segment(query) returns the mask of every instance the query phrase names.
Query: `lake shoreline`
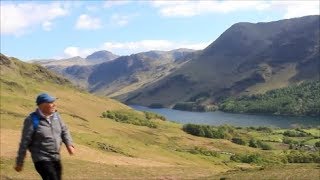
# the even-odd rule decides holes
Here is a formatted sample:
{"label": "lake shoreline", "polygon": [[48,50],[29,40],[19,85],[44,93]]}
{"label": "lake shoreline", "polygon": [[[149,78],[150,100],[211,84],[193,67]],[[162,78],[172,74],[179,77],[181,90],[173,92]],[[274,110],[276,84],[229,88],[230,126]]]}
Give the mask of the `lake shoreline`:
{"label": "lake shoreline", "polygon": [[133,109],[141,111],[150,111],[165,116],[168,120],[176,122],[183,124],[190,123],[212,125],[218,125],[229,124],[235,126],[248,127],[252,126],[259,127],[259,126],[284,128],[299,127],[315,127],[320,126],[319,120],[317,117],[303,116],[291,116],[281,115],[259,114],[231,113],[221,111],[207,112],[192,112],[188,111],[176,110],[168,108],[151,108],[143,106],[135,105],[128,105]]}

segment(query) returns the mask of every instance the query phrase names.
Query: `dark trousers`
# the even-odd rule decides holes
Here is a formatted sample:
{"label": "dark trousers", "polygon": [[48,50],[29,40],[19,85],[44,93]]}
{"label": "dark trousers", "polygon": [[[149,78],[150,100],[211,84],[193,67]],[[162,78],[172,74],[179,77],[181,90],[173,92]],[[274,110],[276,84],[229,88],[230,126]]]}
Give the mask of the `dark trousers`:
{"label": "dark trousers", "polygon": [[37,171],[41,176],[43,180],[61,180],[62,169],[61,162],[59,161],[37,161],[39,162],[35,162],[34,164]]}

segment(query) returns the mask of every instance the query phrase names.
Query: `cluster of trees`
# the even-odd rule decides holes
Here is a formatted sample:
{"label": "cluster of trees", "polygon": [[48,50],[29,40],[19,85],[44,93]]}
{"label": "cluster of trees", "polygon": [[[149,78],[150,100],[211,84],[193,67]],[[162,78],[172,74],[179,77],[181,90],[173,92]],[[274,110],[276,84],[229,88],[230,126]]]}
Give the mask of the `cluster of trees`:
{"label": "cluster of trees", "polygon": [[[204,125],[190,124],[185,124],[183,127],[183,131],[196,136],[211,138],[218,139],[226,139],[231,140],[231,142],[241,145],[248,145],[251,147],[256,148],[260,148],[264,150],[270,150],[273,148],[269,145],[262,141],[251,138],[249,142],[242,137],[241,138],[241,133],[239,133],[235,127],[230,126],[226,125],[220,126],[215,127],[215,126]],[[266,128],[262,127],[254,128],[256,130],[263,131],[272,132],[271,128],[266,127]]]}
{"label": "cluster of trees", "polygon": [[[182,129],[186,132],[193,135],[203,137],[218,139],[226,139],[236,144],[247,146],[254,148],[259,148],[263,150],[273,150],[272,143],[261,140],[255,136],[251,136],[247,133],[254,131],[260,133],[264,136],[267,134],[272,134],[273,130],[268,127],[246,127],[248,128],[235,127],[227,125],[219,126],[215,126],[192,124],[185,124]],[[290,149],[315,149],[320,146],[320,141],[315,144],[304,148],[304,142],[314,138],[318,138],[318,137],[306,132],[302,129],[298,128],[290,130],[286,130],[282,133],[283,137],[282,142],[277,141],[275,142],[281,143],[288,144]],[[303,139],[291,139],[296,137],[308,137]]]}
{"label": "cluster of trees", "polygon": [[259,140],[257,140],[253,138],[251,139],[250,139],[249,143],[249,147],[257,148],[261,148],[263,150],[272,150],[272,147],[268,144]]}
{"label": "cluster of trees", "polygon": [[229,112],[246,113],[263,113],[270,114],[293,115],[297,115],[320,116],[320,81],[311,81],[309,82],[304,82],[298,85],[293,85],[285,88],[273,90],[269,91],[264,94],[260,94],[247,96],[241,96],[237,98],[229,98],[224,101],[219,105],[219,109],[223,111]]}
{"label": "cluster of trees", "polygon": [[230,157],[230,160],[237,162],[247,163],[251,163],[260,164],[264,162],[265,162],[265,158],[264,160],[263,157],[259,154],[235,154]]}
{"label": "cluster of trees", "polygon": [[[266,163],[320,163],[320,154],[316,147],[320,147],[320,142],[316,142],[314,146],[305,146],[302,144],[304,140],[299,140],[299,137],[319,138],[311,134],[306,132],[303,129],[298,128],[291,130],[287,130],[282,133],[283,137],[283,142],[275,142],[280,143],[289,144],[293,146],[298,146],[302,148],[288,148],[292,150],[285,150],[284,153],[278,154],[279,153],[271,154],[236,154],[231,156],[230,160],[238,162],[247,163],[261,164]],[[183,126],[183,130],[188,133],[197,136],[219,139],[227,139],[234,143],[241,145],[248,146],[254,148],[259,148],[263,150],[272,150],[273,148],[272,143],[259,140],[259,135],[255,134],[258,133],[264,136],[273,134],[274,130],[268,127],[249,127],[245,128],[229,126],[230,125],[216,126],[203,125],[191,124],[186,124]],[[208,150],[196,148],[189,151],[188,152],[195,154],[199,154],[209,156],[217,156],[216,152],[212,152]],[[249,135],[253,132],[254,135]],[[303,138],[306,140],[309,138]]]}
{"label": "cluster of trees", "polygon": [[269,127],[259,126],[261,127],[250,127],[246,128],[250,131],[250,130],[254,130],[267,133],[271,133],[274,131]]}
{"label": "cluster of trees", "polygon": [[186,132],[193,135],[203,137],[218,139],[231,139],[233,135],[236,135],[235,128],[227,125],[215,127],[215,126],[204,125],[192,124],[185,124],[182,129]]}
{"label": "cluster of trees", "polygon": [[146,126],[152,128],[156,128],[157,126],[157,124],[155,122],[151,121],[152,117],[158,117],[158,116],[154,114],[155,113],[146,113],[143,115],[137,113],[133,111],[126,110],[114,111],[109,111],[109,110],[107,111],[102,113],[102,117],[112,119],[118,122],[126,123],[141,126]]}
{"label": "cluster of trees", "polygon": [[309,133],[307,133],[302,130],[298,130],[300,129],[296,130],[286,130],[283,134],[284,136],[291,137],[304,137],[313,136]]}
{"label": "cluster of trees", "polygon": [[237,162],[248,163],[260,164],[265,163],[275,163],[273,162],[282,163],[320,163],[320,153],[318,152],[310,152],[302,151],[292,150],[289,152],[284,152],[283,154],[279,154],[272,157],[263,156],[260,154],[237,154],[230,156],[230,160]]}
{"label": "cluster of trees", "polygon": [[[183,125],[183,130],[188,133],[198,136],[220,139],[226,139],[230,140],[234,143],[242,145],[247,145],[254,148],[260,148],[263,150],[272,150],[272,146],[266,142],[259,140],[252,136],[244,135],[244,132],[259,131],[264,134],[266,133],[269,134],[273,132],[272,128],[264,127],[258,127],[238,128],[226,125],[217,127],[213,126],[204,125],[188,124]],[[309,146],[314,150],[304,150],[300,149],[296,150],[284,151],[284,153],[278,154],[268,155],[264,154],[236,154],[231,156],[230,160],[238,162],[259,164],[268,163],[320,163],[320,154],[315,147],[320,147],[320,142],[316,142],[314,146]],[[287,130],[283,132],[283,143],[293,145],[299,145],[302,143],[300,141],[296,141],[290,138],[293,137],[312,137],[311,133],[307,133],[302,129],[296,129],[292,130]],[[195,154],[200,154],[208,156],[217,156],[216,152],[212,152],[204,149],[195,148],[189,152]],[[289,149],[295,149],[294,147]]]}
{"label": "cluster of trees", "polygon": [[286,156],[288,162],[291,163],[320,163],[320,153],[318,152],[314,152],[296,151],[290,151],[290,153],[287,153]]}

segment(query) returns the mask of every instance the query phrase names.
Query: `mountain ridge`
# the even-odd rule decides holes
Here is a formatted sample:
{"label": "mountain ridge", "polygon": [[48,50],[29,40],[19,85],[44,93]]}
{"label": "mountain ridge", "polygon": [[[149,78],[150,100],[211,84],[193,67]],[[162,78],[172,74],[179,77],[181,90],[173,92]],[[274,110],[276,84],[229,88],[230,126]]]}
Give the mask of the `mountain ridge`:
{"label": "mountain ridge", "polygon": [[[169,51],[152,51],[142,52],[126,56],[121,56],[111,60],[89,65],[85,63],[83,59],[77,57],[73,58],[79,62],[74,61],[75,64],[68,64],[65,66],[58,64],[59,61],[51,62],[40,62],[40,64],[51,70],[63,75],[76,85],[89,91],[96,94],[112,96],[123,94],[141,87],[149,83],[157,80],[165,76],[185,62],[191,59],[197,51],[190,49],[181,48]],[[106,54],[110,55],[110,52],[106,51],[98,51],[87,57],[87,59],[94,58],[102,54]]]}
{"label": "mountain ridge", "polygon": [[[243,94],[263,93],[267,90],[284,87],[290,84],[297,83],[304,80],[315,79],[319,79],[319,63],[318,59],[319,55],[319,16],[306,16],[308,17],[297,18],[266,23],[238,23],[232,26],[228,29],[215,41],[202,51],[200,52],[198,57],[188,62],[176,71],[169,75],[165,78],[146,87],[118,98],[129,104],[137,104],[147,106],[154,104],[161,104],[165,107],[171,107],[180,102],[189,102],[190,99],[204,93],[209,94],[210,97],[203,101],[199,104],[214,104],[218,102],[221,97],[232,96],[237,96]],[[177,82],[178,76],[181,81]]]}

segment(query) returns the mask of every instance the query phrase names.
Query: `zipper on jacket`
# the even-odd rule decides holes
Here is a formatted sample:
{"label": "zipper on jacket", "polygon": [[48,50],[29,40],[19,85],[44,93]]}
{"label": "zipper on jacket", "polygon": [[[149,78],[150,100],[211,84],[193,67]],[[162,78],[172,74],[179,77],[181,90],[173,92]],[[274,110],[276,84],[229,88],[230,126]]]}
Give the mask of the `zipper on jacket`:
{"label": "zipper on jacket", "polygon": [[56,151],[58,151],[57,148],[55,135],[54,137],[53,123],[53,122],[52,120],[50,124],[51,130],[51,132],[54,144],[55,150]]}

